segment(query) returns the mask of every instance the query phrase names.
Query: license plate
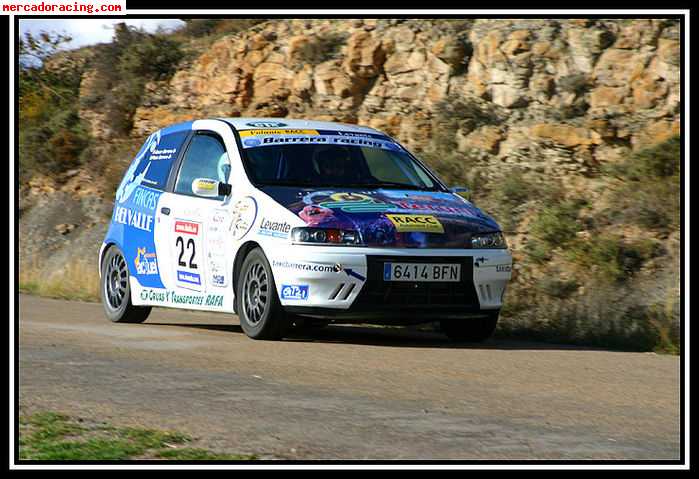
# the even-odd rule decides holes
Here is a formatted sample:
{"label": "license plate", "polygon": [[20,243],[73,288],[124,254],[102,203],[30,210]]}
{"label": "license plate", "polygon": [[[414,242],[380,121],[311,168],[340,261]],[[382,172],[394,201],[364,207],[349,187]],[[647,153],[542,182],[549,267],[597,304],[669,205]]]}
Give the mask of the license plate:
{"label": "license plate", "polygon": [[399,281],[422,282],[456,282],[460,281],[461,264],[407,263],[384,263],[384,281]]}

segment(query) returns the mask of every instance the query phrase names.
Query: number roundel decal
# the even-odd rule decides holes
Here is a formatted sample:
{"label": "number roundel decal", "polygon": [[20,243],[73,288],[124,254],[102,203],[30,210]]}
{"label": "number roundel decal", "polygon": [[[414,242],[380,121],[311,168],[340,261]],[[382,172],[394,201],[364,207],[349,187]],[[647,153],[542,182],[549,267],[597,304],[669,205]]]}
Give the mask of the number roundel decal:
{"label": "number roundel decal", "polygon": [[175,249],[175,255],[177,262],[175,266],[176,274],[176,284],[180,287],[197,291],[201,291],[204,287],[203,283],[204,273],[200,267],[199,255],[201,251],[201,247],[202,227],[201,223],[183,220],[176,220],[174,225]]}

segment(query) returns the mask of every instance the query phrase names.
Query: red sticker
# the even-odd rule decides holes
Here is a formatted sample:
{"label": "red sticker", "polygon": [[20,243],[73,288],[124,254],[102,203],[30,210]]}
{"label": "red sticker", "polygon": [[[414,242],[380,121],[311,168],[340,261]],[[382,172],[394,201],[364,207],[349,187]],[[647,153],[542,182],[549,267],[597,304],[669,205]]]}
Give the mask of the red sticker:
{"label": "red sticker", "polygon": [[175,221],[175,232],[189,234],[194,235],[198,235],[199,225],[198,223],[195,223],[183,221]]}

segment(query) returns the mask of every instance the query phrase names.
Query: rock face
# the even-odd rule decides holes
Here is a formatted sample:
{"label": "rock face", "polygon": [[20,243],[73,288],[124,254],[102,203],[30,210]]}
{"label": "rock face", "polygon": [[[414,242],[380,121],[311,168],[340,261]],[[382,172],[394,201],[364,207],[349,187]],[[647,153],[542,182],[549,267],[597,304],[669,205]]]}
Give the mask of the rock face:
{"label": "rock face", "polygon": [[[463,23],[446,20],[381,20],[280,20],[267,22],[238,34],[221,38],[167,83],[149,85],[143,104],[135,113],[133,136],[141,139],[155,129],[185,119],[221,116],[282,116],[336,120],[369,125],[396,136],[410,148],[421,149],[429,139],[438,104],[472,98],[487,102],[505,113],[498,124],[478,132],[461,130],[454,135],[460,150],[476,149],[507,162],[512,151],[553,147],[588,154],[592,162],[609,159],[609,148],[636,149],[661,140],[679,128],[679,27],[676,22],[661,20],[475,20]],[[105,130],[98,112],[84,112],[94,134],[99,138]],[[89,72],[83,80],[89,85]]]}

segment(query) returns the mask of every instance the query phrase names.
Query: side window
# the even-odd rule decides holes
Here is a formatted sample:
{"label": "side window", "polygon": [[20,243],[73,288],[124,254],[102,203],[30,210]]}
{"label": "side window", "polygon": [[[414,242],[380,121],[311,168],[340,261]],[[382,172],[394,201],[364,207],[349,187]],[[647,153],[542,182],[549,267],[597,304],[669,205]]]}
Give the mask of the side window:
{"label": "side window", "polygon": [[226,150],[222,142],[217,136],[210,134],[198,134],[192,140],[183,159],[174,189],[175,193],[193,196],[192,181],[197,178],[208,178],[228,183],[230,172],[230,164]]}
{"label": "side window", "polygon": [[174,132],[163,134],[161,130],[151,134],[143,145],[127,170],[117,191],[115,199],[121,203],[127,200],[135,189],[140,185],[160,190],[165,188],[170,171],[190,130],[181,129]]}

